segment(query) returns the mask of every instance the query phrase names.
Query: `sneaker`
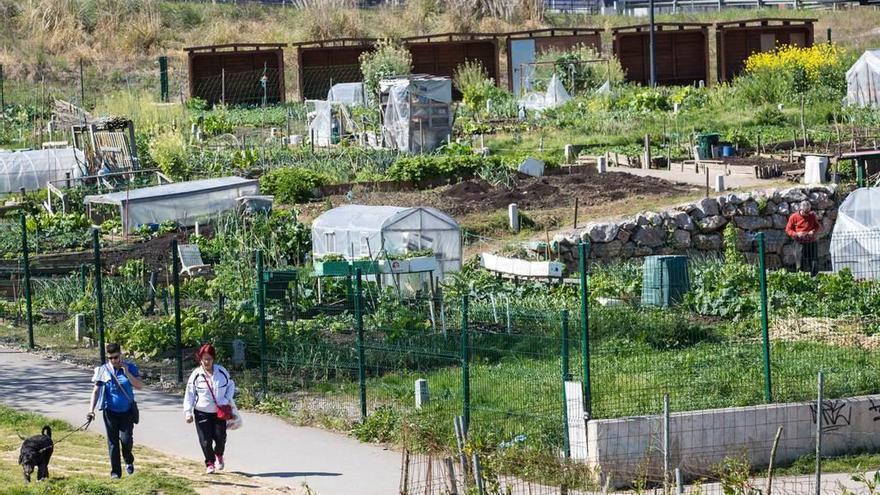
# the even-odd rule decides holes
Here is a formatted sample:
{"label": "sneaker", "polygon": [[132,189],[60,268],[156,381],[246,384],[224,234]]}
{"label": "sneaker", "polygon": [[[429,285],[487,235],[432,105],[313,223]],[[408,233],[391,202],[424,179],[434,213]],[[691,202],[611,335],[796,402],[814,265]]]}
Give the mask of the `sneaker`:
{"label": "sneaker", "polygon": [[215,472],[215,467],[213,463],[208,463],[206,467],[206,474],[214,474]]}
{"label": "sneaker", "polygon": [[133,464],[127,464],[126,467],[126,472],[130,475],[132,475],[134,473],[135,469]]}
{"label": "sneaker", "polygon": [[215,466],[217,471],[221,471],[224,469],[225,465],[223,456],[219,455],[216,456],[216,461]]}
{"label": "sneaker", "polygon": [[121,477],[121,475],[116,473],[111,473],[110,478],[113,479],[120,479]]}

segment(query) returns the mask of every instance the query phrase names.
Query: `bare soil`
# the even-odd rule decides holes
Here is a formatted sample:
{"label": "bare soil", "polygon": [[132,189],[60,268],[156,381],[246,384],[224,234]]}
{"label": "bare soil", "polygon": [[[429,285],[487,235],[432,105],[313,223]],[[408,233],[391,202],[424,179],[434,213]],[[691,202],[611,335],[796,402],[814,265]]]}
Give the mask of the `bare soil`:
{"label": "bare soil", "polygon": [[[488,213],[495,210],[504,209],[511,203],[516,203],[521,209],[538,210],[573,206],[577,197],[580,207],[601,206],[608,203],[634,197],[674,197],[693,192],[698,188],[682,183],[675,183],[652,177],[641,177],[621,172],[610,172],[602,175],[590,170],[585,172],[541,177],[537,178],[518,174],[512,187],[491,184],[481,179],[472,179],[452,185],[429,190],[373,193],[356,186],[352,191],[352,202],[360,204],[400,206],[433,206],[457,217],[478,213]],[[336,195],[326,198],[324,202],[301,205],[303,220],[312,219],[324,211],[327,198],[335,206],[349,202],[345,195]]]}

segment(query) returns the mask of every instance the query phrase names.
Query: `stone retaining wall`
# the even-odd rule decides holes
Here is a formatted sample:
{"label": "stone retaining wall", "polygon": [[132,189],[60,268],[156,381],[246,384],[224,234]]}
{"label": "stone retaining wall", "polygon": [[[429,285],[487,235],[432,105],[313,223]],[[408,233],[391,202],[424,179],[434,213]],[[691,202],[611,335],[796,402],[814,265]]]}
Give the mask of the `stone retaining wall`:
{"label": "stone retaining wall", "polygon": [[747,253],[757,253],[754,233],[764,232],[768,267],[794,266],[796,262],[796,245],[784,232],[789,215],[796,210],[799,203],[808,200],[822,225],[822,233],[819,239],[819,256],[827,258],[831,232],[838,213],[839,199],[836,185],[820,185],[727,194],[677,206],[660,213],[644,212],[630,218],[600,223],[589,223],[585,228],[559,234],[554,237],[561,259],[570,267],[575,267],[577,260],[577,243],[588,240],[591,244],[589,258],[601,260],[623,259],[653,255],[672,254],[715,253],[723,250],[723,230],[731,223],[737,227],[737,250]]}

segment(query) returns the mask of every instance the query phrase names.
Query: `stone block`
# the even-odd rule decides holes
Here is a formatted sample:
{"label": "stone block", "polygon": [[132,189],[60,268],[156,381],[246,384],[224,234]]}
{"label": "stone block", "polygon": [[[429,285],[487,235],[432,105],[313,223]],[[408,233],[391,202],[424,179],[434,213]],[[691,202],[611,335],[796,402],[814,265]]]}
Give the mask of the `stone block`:
{"label": "stone block", "polygon": [[736,205],[732,203],[726,203],[721,209],[721,214],[726,218],[731,218],[736,215],[738,210]]}
{"label": "stone block", "polygon": [[660,227],[643,226],[637,229],[633,237],[633,240],[637,245],[651,247],[658,247],[666,243],[665,231]]}
{"label": "stone block", "polygon": [[779,214],[773,214],[771,218],[772,220],[772,228],[777,229],[784,230],[787,224],[788,215],[784,216]]}
{"label": "stone block", "polygon": [[741,205],[741,210],[743,215],[748,216],[757,216],[761,213],[758,205],[756,201],[752,200],[748,200]]}
{"label": "stone block", "polygon": [[691,247],[691,233],[686,230],[680,229],[676,229],[672,234],[672,246],[678,249],[687,249]]}
{"label": "stone block", "polygon": [[758,230],[767,229],[772,227],[772,221],[770,218],[757,216],[740,216],[733,219],[738,227],[747,230]]}
{"label": "stone block", "polygon": [[782,254],[783,247],[789,240],[788,236],[784,232],[777,230],[768,230],[764,231],[765,245],[765,252],[767,253]]}
{"label": "stone block", "polygon": [[720,213],[719,208],[719,204],[716,198],[703,198],[695,203],[696,209],[702,213],[703,217],[708,216],[717,215]]}
{"label": "stone block", "polygon": [[791,188],[782,191],[782,195],[784,200],[790,202],[798,202],[803,201],[807,199],[807,195],[800,186],[799,187]]}
{"label": "stone block", "polygon": [[719,230],[727,224],[728,222],[726,218],[722,216],[718,215],[712,215],[714,216],[709,216],[702,219],[697,222],[698,227],[700,231],[706,233],[715,232]]}
{"label": "stone block", "polygon": [[698,234],[693,237],[693,244],[697,249],[705,251],[719,251],[722,245],[722,237],[718,234]]}
{"label": "stone block", "polygon": [[610,242],[616,238],[620,229],[619,225],[615,223],[602,223],[600,224],[592,223],[587,225],[587,229],[591,242],[601,243]]}
{"label": "stone block", "polygon": [[624,244],[621,240],[613,240],[606,243],[599,243],[591,244],[590,247],[596,258],[607,259],[617,257],[620,253]]}
{"label": "stone block", "polygon": [[791,212],[789,203],[785,201],[783,201],[778,203],[776,209],[775,208],[775,213],[782,215],[788,216]]}

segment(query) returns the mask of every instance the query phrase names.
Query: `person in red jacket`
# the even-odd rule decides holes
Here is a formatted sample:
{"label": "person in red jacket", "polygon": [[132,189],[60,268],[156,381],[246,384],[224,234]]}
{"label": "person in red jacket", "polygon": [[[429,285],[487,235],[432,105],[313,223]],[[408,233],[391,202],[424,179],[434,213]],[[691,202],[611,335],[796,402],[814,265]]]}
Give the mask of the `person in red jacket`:
{"label": "person in red jacket", "polygon": [[796,241],[796,246],[801,253],[797,257],[797,270],[808,270],[814,277],[818,271],[818,267],[817,238],[821,232],[821,226],[817,218],[815,213],[811,211],[811,205],[809,201],[804,201],[799,204],[796,212],[790,215],[785,231],[792,239]]}

